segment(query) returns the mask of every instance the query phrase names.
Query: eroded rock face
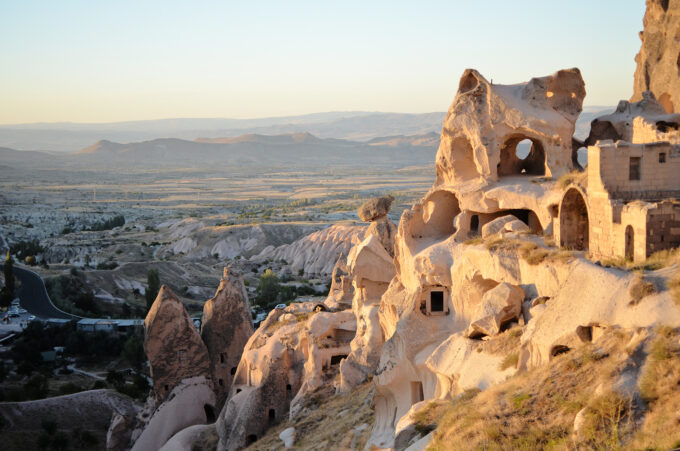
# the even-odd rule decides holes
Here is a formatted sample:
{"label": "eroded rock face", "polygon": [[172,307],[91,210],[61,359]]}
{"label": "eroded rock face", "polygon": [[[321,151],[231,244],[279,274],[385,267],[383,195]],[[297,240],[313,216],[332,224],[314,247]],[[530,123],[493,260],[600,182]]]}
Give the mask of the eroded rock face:
{"label": "eroded rock face", "polygon": [[[556,177],[572,169],[572,140],[575,122],[581,112],[585,86],[579,70],[574,68],[559,71],[552,75],[533,79],[526,83],[515,85],[496,85],[489,82],[477,70],[467,69],[461,78],[458,92],[446,116],[436,159],[437,176],[435,186],[452,185],[483,179],[496,180],[500,177],[516,174],[530,174]],[[515,154],[517,144],[526,139],[531,141],[530,151],[523,160]]]}
{"label": "eroded rock face", "polygon": [[358,213],[359,218],[363,221],[368,222],[374,221],[382,217],[386,216],[389,212],[391,205],[394,200],[393,196],[388,195],[371,199],[366,202],[359,208]]}
{"label": "eroded rock face", "polygon": [[245,345],[253,332],[253,327],[247,294],[241,274],[233,268],[227,267],[224,271],[222,279],[214,297],[205,303],[203,311],[203,320],[201,330],[201,336],[206,346],[210,360],[210,367],[217,400],[217,410],[221,409],[225,401]]}
{"label": "eroded rock face", "polygon": [[260,438],[267,429],[292,414],[300,413],[304,406],[303,401],[305,394],[325,383],[329,383],[337,371],[338,364],[349,353],[349,342],[354,335],[356,326],[353,313],[349,310],[335,312],[317,311],[317,303],[290,304],[285,310],[277,309],[273,310],[248,341],[239,364],[227,402],[221,412],[216,425],[219,438],[218,450],[237,450]]}
{"label": "eroded rock face", "polygon": [[352,299],[354,290],[352,284],[352,278],[347,265],[347,257],[343,254],[338,259],[333,270],[331,280],[331,285],[328,296],[324,303],[328,307],[334,309],[340,309],[351,308]]}
{"label": "eroded rock face", "polygon": [[155,410],[136,438],[133,432],[134,444],[131,451],[159,450],[177,433],[193,425],[201,425],[214,422],[216,414],[215,409],[215,397],[210,381],[202,376],[183,379],[172,391],[169,395]]}
{"label": "eroded rock face", "polygon": [[640,100],[636,102],[621,101],[613,113],[596,118],[591,123],[591,131],[585,142],[586,146],[595,145],[597,141],[610,140],[616,141],[621,140],[633,143],[649,143],[661,141],[665,141],[676,144],[680,142],[680,136],[677,131],[680,126],[680,114],[667,113],[652,92],[646,91],[640,95]]}
{"label": "eroded rock face", "polygon": [[680,105],[680,74],[678,68],[678,64],[680,52],[680,43],[678,32],[680,24],[680,3],[673,0],[646,0],[647,9],[643,20],[644,30],[640,33],[641,47],[635,59],[637,64],[634,80],[634,93],[630,101],[638,101],[642,99],[644,91],[652,91],[663,107],[666,113],[674,113]]}
{"label": "eroded rock face", "polygon": [[165,400],[173,389],[177,385],[184,379],[200,376],[210,378],[210,361],[206,347],[189,315],[179,299],[167,286],[163,285],[144,321],[145,333],[144,349],[150,364],[151,373],[156,401],[160,403]]}

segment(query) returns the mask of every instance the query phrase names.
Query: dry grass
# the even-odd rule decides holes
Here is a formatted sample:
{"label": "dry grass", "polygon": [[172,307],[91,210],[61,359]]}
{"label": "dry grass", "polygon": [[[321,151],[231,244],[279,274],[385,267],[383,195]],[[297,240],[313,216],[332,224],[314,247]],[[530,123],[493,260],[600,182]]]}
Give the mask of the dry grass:
{"label": "dry grass", "polygon": [[509,368],[514,368],[516,367],[519,360],[519,353],[513,353],[506,356],[501,363],[499,367],[501,371],[505,370]]}
{"label": "dry grass", "polygon": [[634,271],[652,271],[664,268],[680,262],[680,248],[669,249],[656,252],[648,257],[644,262],[634,262],[623,257],[619,257],[605,258],[600,260],[600,265],[607,267],[612,267],[625,270]]}
{"label": "dry grass", "polygon": [[667,281],[667,286],[671,293],[672,298],[674,302],[677,306],[680,306],[680,269],[678,269],[675,275]]}
{"label": "dry grass", "polygon": [[680,404],[680,351],[679,332],[669,328],[659,328],[656,332],[656,337],[650,345],[649,356],[643,370],[640,380],[640,390],[642,398],[648,403],[649,410],[640,429],[636,433],[632,442],[632,447],[638,449],[672,449],[680,446],[680,415],[678,411]]}
{"label": "dry grass", "polygon": [[[658,398],[650,405],[643,425],[635,421],[644,406],[637,406],[628,398],[607,390],[596,395],[596,388],[601,384],[608,388],[633,361],[632,351],[625,351],[632,334],[628,332],[612,329],[597,341],[597,346],[587,344],[554,358],[548,365],[519,374],[504,383],[490,388],[471,400],[452,402],[440,421],[428,450],[460,449],[460,444],[465,444],[464,449],[501,450],[568,449],[669,449],[679,440],[680,420],[676,414],[680,401],[680,348],[676,331],[665,329],[657,331],[661,342],[650,346],[649,361],[662,361],[663,365],[654,366],[649,379],[654,381]],[[572,434],[574,418],[579,410],[586,408],[581,440],[576,441]]]}
{"label": "dry grass", "polygon": [[657,293],[657,290],[654,284],[646,280],[641,276],[639,274],[631,284],[629,288],[629,293],[631,297],[630,305],[637,305],[641,300],[647,296]]}
{"label": "dry grass", "polygon": [[208,451],[217,449],[217,444],[219,440],[219,437],[217,433],[215,424],[211,424],[206,426],[204,430],[200,434],[198,440],[192,444],[191,451]]}
{"label": "dry grass", "polygon": [[520,338],[523,332],[523,326],[516,326],[511,329],[506,330],[481,342],[479,346],[479,351],[491,354],[506,356],[519,352],[520,344]]}
{"label": "dry grass", "polygon": [[575,170],[563,175],[557,180],[557,184],[560,189],[565,190],[569,185],[574,184],[580,184],[585,178],[585,172]]}
{"label": "dry grass", "polygon": [[[296,429],[295,449],[312,450],[335,450],[355,448],[360,449],[364,448],[370,434],[374,419],[371,403],[374,387],[373,383],[366,383],[348,394],[334,395],[332,390],[320,390],[311,394],[315,398],[311,405],[315,406],[309,414],[301,415],[295,419],[283,422],[269,430],[266,434],[247,449],[266,451],[283,448],[282,443],[278,436],[283,430],[292,426]],[[355,433],[354,429],[364,423],[368,425],[363,431]]]}
{"label": "dry grass", "polygon": [[415,412],[412,417],[415,428],[418,433],[423,436],[436,429],[439,419],[441,418],[448,407],[448,403],[440,401],[431,401],[424,407]]}

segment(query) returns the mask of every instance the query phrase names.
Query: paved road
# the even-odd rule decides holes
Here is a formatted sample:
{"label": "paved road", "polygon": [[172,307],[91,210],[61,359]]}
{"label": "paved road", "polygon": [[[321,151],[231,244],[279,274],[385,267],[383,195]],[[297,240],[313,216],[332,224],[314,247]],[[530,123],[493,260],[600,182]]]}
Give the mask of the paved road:
{"label": "paved road", "polygon": [[38,317],[46,319],[54,318],[61,319],[78,319],[78,317],[62,311],[55,307],[49,298],[42,278],[35,272],[19,267],[15,263],[14,270],[14,274],[21,284],[16,293],[20,300],[20,305],[30,313]]}

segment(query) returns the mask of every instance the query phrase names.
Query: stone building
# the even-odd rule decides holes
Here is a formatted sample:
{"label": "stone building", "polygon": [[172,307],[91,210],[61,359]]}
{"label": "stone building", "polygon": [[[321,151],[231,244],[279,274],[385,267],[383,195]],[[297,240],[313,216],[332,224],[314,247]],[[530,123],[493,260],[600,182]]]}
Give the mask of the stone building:
{"label": "stone building", "polygon": [[[615,113],[595,120],[589,141],[595,144],[588,146],[588,163],[584,186],[572,185],[565,192],[560,203],[559,216],[554,221],[555,239],[563,247],[589,251],[594,258],[624,258],[641,262],[655,252],[680,246],[680,204],[676,199],[680,197],[680,151],[678,127],[680,115],[663,113],[663,108],[649,92],[642,101],[634,104],[621,102]],[[605,136],[619,139],[596,139],[598,132]]]}

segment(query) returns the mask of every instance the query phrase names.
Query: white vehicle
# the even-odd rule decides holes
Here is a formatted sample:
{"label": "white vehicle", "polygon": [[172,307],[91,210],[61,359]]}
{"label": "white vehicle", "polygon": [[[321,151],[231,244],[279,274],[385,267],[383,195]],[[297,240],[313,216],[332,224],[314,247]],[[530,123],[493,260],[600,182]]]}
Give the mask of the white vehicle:
{"label": "white vehicle", "polygon": [[279,304],[275,306],[275,309],[279,309],[284,310],[286,308],[286,304]]}
{"label": "white vehicle", "polygon": [[33,315],[31,315],[28,317],[28,321],[33,321],[37,318]]}

